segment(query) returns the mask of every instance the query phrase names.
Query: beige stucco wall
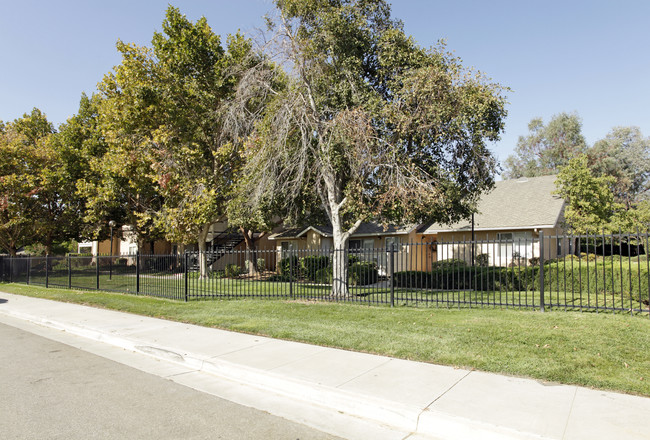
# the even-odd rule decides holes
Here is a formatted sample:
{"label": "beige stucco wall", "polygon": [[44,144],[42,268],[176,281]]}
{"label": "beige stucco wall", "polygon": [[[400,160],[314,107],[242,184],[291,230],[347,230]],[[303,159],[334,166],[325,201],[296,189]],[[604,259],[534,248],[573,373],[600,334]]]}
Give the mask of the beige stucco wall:
{"label": "beige stucco wall", "polygon": [[[389,264],[390,257],[387,251],[387,238],[399,238],[400,243],[394,256],[395,271],[414,270],[427,270],[436,259],[435,247],[429,242],[423,242],[423,236],[414,230],[410,234],[380,235],[370,235],[366,236],[356,235],[350,239],[354,240],[373,241],[372,249],[367,249],[359,253],[360,258],[377,263],[381,275],[385,275],[390,271]],[[281,257],[282,247],[282,242],[290,242],[294,244],[298,256],[312,255],[315,251],[325,252],[332,247],[331,238],[324,237],[314,231],[309,230],[305,238],[276,240],[276,250],[278,257],[278,262]]]}
{"label": "beige stucco wall", "polygon": [[[492,231],[475,231],[475,238],[476,242],[475,249],[475,255],[485,254],[489,255],[489,265],[506,266],[514,262],[519,262],[523,259],[527,261],[531,258],[540,258],[540,252],[539,231],[535,229],[513,230],[504,229]],[[460,259],[470,263],[472,258],[471,233],[463,232],[444,232],[438,234],[438,256],[439,260],[454,259]],[[562,246],[558,253],[558,234],[562,233],[561,229],[557,228],[542,229],[544,237],[544,259],[551,259],[566,255],[569,246],[566,240],[561,241]],[[499,235],[503,233],[513,233],[513,241],[504,243],[498,241]],[[518,253],[520,260],[516,257]]]}

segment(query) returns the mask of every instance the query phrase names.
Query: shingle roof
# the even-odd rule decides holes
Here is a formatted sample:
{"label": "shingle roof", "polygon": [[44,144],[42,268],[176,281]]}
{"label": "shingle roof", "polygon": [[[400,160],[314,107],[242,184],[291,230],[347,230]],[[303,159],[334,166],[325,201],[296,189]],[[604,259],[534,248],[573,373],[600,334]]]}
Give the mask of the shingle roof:
{"label": "shingle roof", "polygon": [[[499,181],[491,192],[481,197],[478,206],[478,212],[475,216],[475,230],[517,229],[551,227],[556,227],[561,217],[564,206],[564,200],[553,194],[556,188],[555,183],[556,175],[513,180]],[[417,231],[427,234],[434,234],[438,232],[471,230],[471,219],[450,225],[435,223],[425,223]]]}
{"label": "shingle roof", "polygon": [[[385,226],[381,224],[373,222],[366,222],[361,224],[352,236],[394,235],[407,234],[411,232],[417,225],[398,226],[392,225]],[[291,228],[272,235],[268,238],[271,240],[276,240],[286,238],[298,238],[303,236],[311,229],[326,237],[332,237],[332,227],[328,225],[329,226],[308,226],[300,228]]]}

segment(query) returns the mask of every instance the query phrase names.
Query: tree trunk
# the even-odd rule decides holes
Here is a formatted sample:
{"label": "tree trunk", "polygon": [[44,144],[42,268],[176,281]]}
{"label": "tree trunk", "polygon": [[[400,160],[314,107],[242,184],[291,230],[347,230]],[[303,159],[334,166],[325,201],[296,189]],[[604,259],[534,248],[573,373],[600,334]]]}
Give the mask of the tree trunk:
{"label": "tree trunk", "polygon": [[342,190],[336,180],[334,175],[330,174],[323,177],[327,193],[322,195],[322,201],[332,224],[332,228],[334,252],[332,264],[332,272],[333,276],[331,297],[344,298],[349,296],[348,281],[348,251],[347,246],[350,235],[354,233],[362,223],[359,219],[348,231],[343,231],[343,224],[340,212],[342,207],[346,204],[347,198],[342,196]]}
{"label": "tree trunk", "polygon": [[333,243],[334,251],[332,265],[332,272],[333,276],[332,281],[332,289],[331,296],[339,298],[343,298],[349,296],[348,283],[348,248],[347,250],[348,239],[347,234],[343,234],[339,227],[337,228],[333,228]]}
{"label": "tree trunk", "polygon": [[51,233],[48,233],[46,237],[46,241],[45,245],[46,251],[46,255],[51,255],[52,253],[53,240],[52,235]]}
{"label": "tree trunk", "polygon": [[259,272],[257,266],[257,252],[256,245],[255,241],[253,237],[253,231],[244,229],[241,225],[239,228],[244,238],[246,246],[246,259],[248,267],[248,275],[251,277],[259,277]]}
{"label": "tree trunk", "polygon": [[207,249],[206,243],[210,225],[204,226],[199,233],[198,240],[198,249],[199,253],[198,257],[200,278],[207,278],[208,274]]}

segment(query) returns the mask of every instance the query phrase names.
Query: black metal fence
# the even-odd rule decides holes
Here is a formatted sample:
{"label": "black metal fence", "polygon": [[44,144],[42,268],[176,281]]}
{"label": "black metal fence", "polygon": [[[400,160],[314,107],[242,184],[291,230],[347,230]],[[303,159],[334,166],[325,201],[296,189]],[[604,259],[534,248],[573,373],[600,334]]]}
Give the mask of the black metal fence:
{"label": "black metal fence", "polygon": [[605,311],[650,315],[650,262],[645,254],[649,244],[649,234],[546,236],[527,237],[522,233],[518,238],[512,234],[500,234],[499,239],[424,243],[392,243],[385,248],[233,251],[218,254],[146,255],[100,256],[78,255],[47,257],[25,256],[0,258],[0,274],[2,281],[68,288],[112,291],[181,300],[247,298],[275,298],[309,302],[314,300],[345,301],[372,304],[459,307],[484,307]]}

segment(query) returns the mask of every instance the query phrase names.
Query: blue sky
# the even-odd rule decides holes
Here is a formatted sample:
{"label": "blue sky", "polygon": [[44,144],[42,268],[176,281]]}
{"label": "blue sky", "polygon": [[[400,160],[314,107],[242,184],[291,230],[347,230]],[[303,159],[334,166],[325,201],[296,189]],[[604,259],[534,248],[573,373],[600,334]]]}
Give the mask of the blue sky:
{"label": "blue sky", "polygon": [[[406,31],[425,47],[435,45],[438,40],[445,39],[448,47],[468,66],[473,66],[497,82],[512,89],[508,94],[508,116],[502,140],[492,146],[500,161],[512,153],[518,137],[527,133],[527,124],[534,117],[550,118],[559,112],[576,112],[582,117],[584,134],[590,144],[605,136],[613,126],[638,125],[646,136],[650,136],[650,1],[500,1],[458,0],[452,1],[394,0],[393,15],[404,22]],[[149,0],[77,1],[0,0],[0,40],[2,44],[0,76],[0,120],[10,121],[38,106],[57,126],[77,111],[81,92],[92,93],[104,74],[121,61],[114,45],[117,39],[148,46],[154,30],[160,30],[168,1]],[[239,30],[250,32],[263,25],[262,16],[273,7],[269,0],[185,1],[170,2],[194,21],[204,14],[215,33],[225,35]]]}

